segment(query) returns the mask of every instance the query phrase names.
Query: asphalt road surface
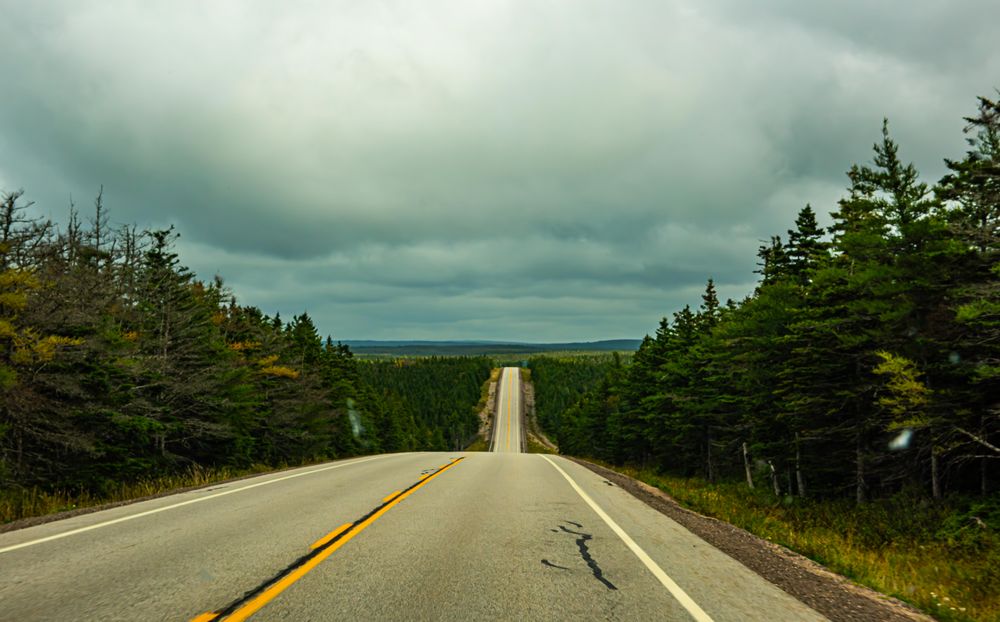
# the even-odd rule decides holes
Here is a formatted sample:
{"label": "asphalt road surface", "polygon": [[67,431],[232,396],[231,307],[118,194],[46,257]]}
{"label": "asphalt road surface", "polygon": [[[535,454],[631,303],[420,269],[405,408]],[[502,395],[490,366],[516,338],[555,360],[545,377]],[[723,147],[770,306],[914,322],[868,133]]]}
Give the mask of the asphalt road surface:
{"label": "asphalt road surface", "polygon": [[508,367],[503,369],[498,382],[497,410],[491,446],[492,452],[517,453],[522,453],[524,445],[521,402],[521,377],[519,368]]}
{"label": "asphalt road surface", "polygon": [[0,534],[0,620],[23,622],[35,620],[342,620],[765,620],[769,622],[819,620],[823,617],[599,475],[561,457],[521,453],[519,373],[506,370],[493,453],[407,453],[358,458],[236,481]]}

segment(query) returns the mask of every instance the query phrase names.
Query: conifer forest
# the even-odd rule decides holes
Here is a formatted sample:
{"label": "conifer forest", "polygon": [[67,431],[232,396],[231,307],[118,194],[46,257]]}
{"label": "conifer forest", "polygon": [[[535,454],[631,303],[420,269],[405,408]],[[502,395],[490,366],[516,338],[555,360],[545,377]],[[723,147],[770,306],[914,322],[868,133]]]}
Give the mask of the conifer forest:
{"label": "conifer forest", "polygon": [[[815,208],[805,205],[786,234],[775,235],[759,248],[759,284],[745,300],[720,302],[710,278],[699,304],[676,311],[647,336],[630,364],[615,364],[574,403],[563,409],[566,392],[537,388],[540,423],[556,437],[561,451],[713,481],[738,479],[781,496],[868,500],[904,492],[935,499],[954,493],[989,496],[1000,489],[1000,133],[1000,102],[980,97],[977,112],[966,119],[967,153],[945,161],[949,173],[933,185],[923,180],[884,126],[870,163],[851,166],[845,196],[832,208],[830,227],[819,226]],[[535,361],[534,381],[571,385],[584,373],[580,361]]]}
{"label": "conifer forest", "polygon": [[357,361],[347,347],[321,336],[307,312],[286,320],[240,304],[219,278],[202,282],[186,268],[172,248],[177,235],[173,230],[143,231],[134,226],[112,227],[100,195],[89,218],[72,209],[64,226],[29,216],[29,203],[20,191],[4,194],[0,208],[0,482],[6,489],[36,487],[101,494],[118,482],[178,473],[190,467],[280,465],[387,451],[456,448],[468,443],[479,427],[473,408],[492,366],[483,358],[432,359],[402,363]]}

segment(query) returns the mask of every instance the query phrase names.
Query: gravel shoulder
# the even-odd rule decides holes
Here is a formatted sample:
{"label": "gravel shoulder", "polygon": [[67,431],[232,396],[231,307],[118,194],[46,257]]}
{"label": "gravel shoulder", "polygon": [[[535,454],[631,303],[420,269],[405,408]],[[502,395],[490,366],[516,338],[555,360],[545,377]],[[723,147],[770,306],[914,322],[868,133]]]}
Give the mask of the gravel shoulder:
{"label": "gravel shoulder", "polygon": [[763,539],[735,526],[697,513],[682,507],[668,495],[656,488],[607,468],[579,459],[565,456],[617,485],[648,505],[675,521],[716,548],[727,554],[795,598],[835,622],[902,621],[932,621],[933,619],[903,602],[859,585],[784,547]]}

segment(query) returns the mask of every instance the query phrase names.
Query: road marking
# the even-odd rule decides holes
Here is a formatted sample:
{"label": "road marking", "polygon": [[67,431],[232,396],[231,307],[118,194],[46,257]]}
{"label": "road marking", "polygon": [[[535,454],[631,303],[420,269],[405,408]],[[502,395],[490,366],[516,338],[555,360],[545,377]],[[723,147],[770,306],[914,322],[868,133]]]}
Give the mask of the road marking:
{"label": "road marking", "polygon": [[456,458],[421,480],[407,488],[400,494],[377,509],[359,522],[351,524],[349,528],[318,551],[299,566],[245,602],[239,605],[230,613],[223,618],[221,613],[209,612],[201,614],[189,622],[206,622],[212,620],[223,619],[229,622],[243,622],[266,605],[283,591],[295,583],[346,543],[373,523],[390,509],[398,504],[404,499],[439,475],[457,464],[464,458]]}
{"label": "road marking", "polygon": [[606,512],[589,497],[571,477],[553,461],[546,456],[538,454],[564,477],[578,494],[644,564],[660,582],[693,617],[697,622],[713,622],[711,617],[678,585],[655,562]]}
{"label": "road marking", "polygon": [[383,498],[383,503],[389,502],[391,500],[395,497],[400,494],[401,491],[397,490]]}
{"label": "road marking", "polygon": [[347,523],[342,525],[315,542],[310,547],[310,551],[321,547],[354,525],[354,523]]}
{"label": "road marking", "polygon": [[169,510],[248,490],[299,477],[361,463],[385,457],[382,455],[333,465],[309,471],[297,473],[237,488],[155,509],[111,520],[18,544],[0,548],[0,554],[86,532],[108,526],[155,514]]}
{"label": "road marking", "polygon": [[508,371],[506,374],[508,378],[507,387],[506,404],[507,408],[506,427],[506,449],[510,451],[510,440],[511,418],[511,398],[512,375]]}

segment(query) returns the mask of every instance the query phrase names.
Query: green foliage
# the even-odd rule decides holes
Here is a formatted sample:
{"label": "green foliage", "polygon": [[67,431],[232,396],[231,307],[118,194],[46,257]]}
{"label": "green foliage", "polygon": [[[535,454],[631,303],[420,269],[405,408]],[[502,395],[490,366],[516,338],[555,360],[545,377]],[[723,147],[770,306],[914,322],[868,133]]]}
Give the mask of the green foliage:
{"label": "green foliage", "polygon": [[850,167],[847,193],[836,205],[829,230],[820,227],[810,205],[801,210],[785,242],[777,235],[759,249],[761,280],[753,295],[738,303],[720,304],[710,278],[698,309],[685,308],[662,320],[654,335],[646,337],[629,365],[607,367],[598,379],[582,375],[577,382],[546,372],[560,363],[532,360],[540,423],[558,439],[561,451],[713,482],[752,479],[758,492],[776,497],[841,499],[861,503],[910,491],[936,499],[952,494],[995,495],[1000,473],[1000,291],[1000,103],[981,98],[979,114],[968,119],[972,148],[961,161],[947,161],[952,173],[932,188],[911,164],[905,164],[885,122],[870,163]]}
{"label": "green foliage", "polygon": [[65,231],[59,232],[49,223],[25,218],[19,192],[0,200],[0,486],[20,500],[29,490],[34,497],[114,499],[121,486],[152,479],[165,482],[191,469],[246,469],[254,465],[292,464],[383,451],[463,447],[479,426],[472,408],[491,365],[484,359],[436,359],[396,368],[393,363],[359,365],[347,347],[322,337],[306,312],[285,321],[237,303],[220,278],[202,283],[180,261],[172,246],[177,236],[172,229],[140,232],[132,226],[111,232],[99,196],[91,229],[84,228],[74,210]]}
{"label": "green foliage", "polygon": [[479,421],[476,406],[480,400],[482,384],[490,377],[493,365],[490,359],[483,357],[428,357],[407,359],[362,361],[357,369],[367,386],[378,388],[374,398],[378,414],[380,442],[386,451],[432,450],[446,451],[466,448],[478,433]]}
{"label": "green foliage", "polygon": [[561,415],[582,396],[585,391],[605,376],[610,367],[612,360],[612,355],[589,355],[587,356],[534,356],[528,360],[528,368],[531,372],[531,379],[535,385],[535,413],[540,426],[555,440],[560,443]]}

